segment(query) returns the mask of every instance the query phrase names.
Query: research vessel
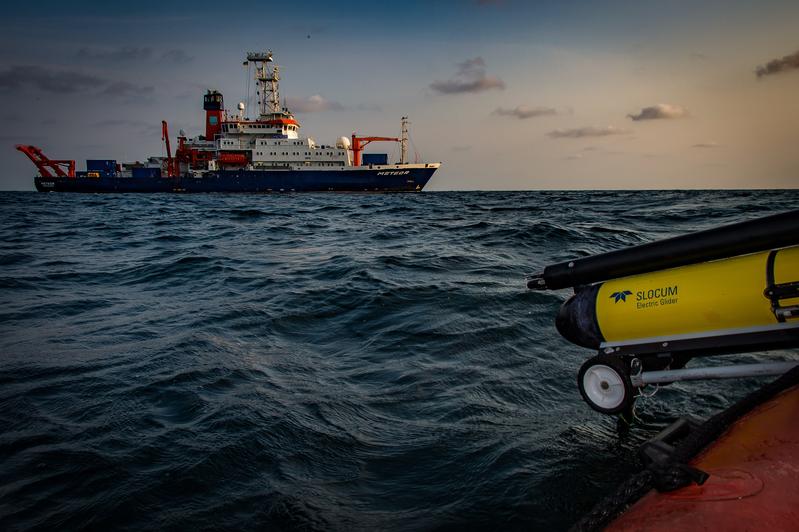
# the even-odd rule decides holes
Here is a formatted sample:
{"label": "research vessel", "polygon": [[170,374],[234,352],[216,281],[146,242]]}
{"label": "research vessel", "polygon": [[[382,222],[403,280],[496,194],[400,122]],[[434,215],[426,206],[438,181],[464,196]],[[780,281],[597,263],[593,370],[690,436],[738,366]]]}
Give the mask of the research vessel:
{"label": "research vessel", "polygon": [[[248,52],[244,65],[253,71],[257,90],[257,118],[246,117],[244,102],[238,103],[237,112],[226,111],[222,92],[209,89],[204,96],[205,133],[190,138],[181,130],[177,138],[176,152],[172,154],[167,121],[162,121],[162,138],[167,156],[150,157],[144,162],[120,163],[115,160],[87,160],[86,171],[75,171],[75,160],[51,160],[37,146],[17,145],[17,149],[29,157],[40,171],[34,180],[38,191],[101,193],[153,192],[310,192],[333,191],[362,192],[420,192],[440,166],[439,162],[408,162],[408,118],[402,116],[400,137],[345,135],[331,144],[323,144],[300,134],[300,123],[285,103],[281,106],[279,91],[280,70],[270,52]],[[387,153],[363,153],[364,146],[377,141],[398,143],[400,147],[399,161],[390,164]]]}

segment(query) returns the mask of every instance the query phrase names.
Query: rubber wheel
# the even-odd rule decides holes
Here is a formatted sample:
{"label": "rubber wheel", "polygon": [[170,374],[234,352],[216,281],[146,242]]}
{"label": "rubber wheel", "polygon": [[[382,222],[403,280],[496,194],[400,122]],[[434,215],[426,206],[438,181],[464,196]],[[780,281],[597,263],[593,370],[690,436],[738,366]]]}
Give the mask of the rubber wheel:
{"label": "rubber wheel", "polygon": [[634,400],[633,388],[630,378],[630,371],[626,362],[618,356],[601,354],[591,358],[584,363],[579,370],[577,379],[579,391],[586,403],[593,409],[599,412],[610,415],[628,412],[631,410]]}

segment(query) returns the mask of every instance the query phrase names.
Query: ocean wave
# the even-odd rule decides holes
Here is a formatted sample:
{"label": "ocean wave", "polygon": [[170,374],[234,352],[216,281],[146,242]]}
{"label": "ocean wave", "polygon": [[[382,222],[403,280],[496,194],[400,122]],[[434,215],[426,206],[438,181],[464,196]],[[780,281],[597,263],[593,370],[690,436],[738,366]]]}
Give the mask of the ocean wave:
{"label": "ocean wave", "polygon": [[527,291],[524,277],[552,263],[779,211],[799,202],[793,191],[722,191],[576,192],[443,193],[412,195],[116,195],[0,194],[0,425],[0,480],[4,486],[0,520],[10,528],[189,528],[193,527],[345,530],[492,529],[498,520],[516,529],[567,528],[634,467],[636,445],[682,414],[710,415],[759,381],[692,383],[664,388],[638,411],[643,422],[626,436],[582,404],[573,379],[581,363],[592,354],[559,338],[552,321],[568,291]]}

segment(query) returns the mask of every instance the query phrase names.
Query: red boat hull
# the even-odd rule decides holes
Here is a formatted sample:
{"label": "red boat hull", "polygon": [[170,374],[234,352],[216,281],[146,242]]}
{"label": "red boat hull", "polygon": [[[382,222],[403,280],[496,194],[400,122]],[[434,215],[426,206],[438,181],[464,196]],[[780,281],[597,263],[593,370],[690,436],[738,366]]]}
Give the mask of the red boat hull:
{"label": "red boat hull", "polygon": [[697,530],[746,530],[793,531],[799,530],[799,386],[794,386],[755,408],[732,424],[726,432],[691,461],[689,465],[711,474],[703,485],[692,485],[667,493],[649,492],[612,523],[606,530],[618,531]]}

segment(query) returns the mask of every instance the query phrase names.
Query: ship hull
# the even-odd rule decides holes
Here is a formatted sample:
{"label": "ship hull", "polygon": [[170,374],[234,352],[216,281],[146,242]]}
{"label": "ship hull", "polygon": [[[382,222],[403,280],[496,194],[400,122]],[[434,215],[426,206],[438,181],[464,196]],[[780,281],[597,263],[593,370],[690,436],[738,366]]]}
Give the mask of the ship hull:
{"label": "ship hull", "polygon": [[378,168],[360,167],[341,170],[254,170],[220,171],[207,173],[202,176],[156,177],[121,177],[111,176],[89,177],[35,177],[36,190],[43,192],[124,193],[156,193],[160,192],[201,193],[221,192],[226,193],[311,192],[333,191],[338,192],[417,192],[422,190],[438,168],[438,164],[420,164],[420,165]]}

